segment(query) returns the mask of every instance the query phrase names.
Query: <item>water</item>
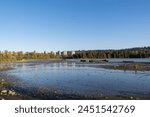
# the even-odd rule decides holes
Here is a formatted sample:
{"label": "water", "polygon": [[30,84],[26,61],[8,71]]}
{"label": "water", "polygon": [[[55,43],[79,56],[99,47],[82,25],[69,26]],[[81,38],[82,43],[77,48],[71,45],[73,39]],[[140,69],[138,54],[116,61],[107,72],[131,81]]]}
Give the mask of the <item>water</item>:
{"label": "water", "polygon": [[[116,70],[100,68],[96,68],[97,64],[80,63],[76,61],[32,61],[34,62],[14,63],[8,64],[11,66],[15,68],[15,69],[7,71],[3,71],[3,75],[5,73],[9,75],[9,76],[13,76],[16,80],[15,86],[26,89],[39,88],[45,88],[48,90],[54,89],[66,93],[90,94],[97,95],[97,94],[110,95],[142,95],[142,96],[146,95],[150,95],[150,72],[148,71],[137,71],[139,72],[131,71]],[[116,62],[115,58],[112,61]],[[148,61],[141,60],[144,61],[149,62],[149,58]],[[122,60],[117,59],[120,61]]]}

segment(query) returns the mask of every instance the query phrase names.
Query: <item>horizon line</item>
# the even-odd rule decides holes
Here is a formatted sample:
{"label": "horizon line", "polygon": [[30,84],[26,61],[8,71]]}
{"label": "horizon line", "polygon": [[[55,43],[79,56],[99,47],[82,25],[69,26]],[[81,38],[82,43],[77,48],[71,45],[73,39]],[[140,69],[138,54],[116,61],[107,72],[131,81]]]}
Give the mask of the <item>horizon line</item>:
{"label": "horizon line", "polygon": [[114,50],[123,50],[130,49],[143,48],[149,48],[150,46],[141,46],[143,47],[139,46],[141,47],[131,47],[127,48],[113,49],[109,48],[111,49],[80,49],[72,50],[74,49],[70,50],[54,50],[56,51],[50,50],[45,50],[41,51],[35,50],[35,49],[30,51],[22,50],[16,50],[18,51],[14,50],[10,50],[4,49],[6,50],[0,50],[0,52],[8,51],[11,52],[35,52],[33,51],[40,52],[56,52],[61,51],[59,52],[68,51],[101,51]]}

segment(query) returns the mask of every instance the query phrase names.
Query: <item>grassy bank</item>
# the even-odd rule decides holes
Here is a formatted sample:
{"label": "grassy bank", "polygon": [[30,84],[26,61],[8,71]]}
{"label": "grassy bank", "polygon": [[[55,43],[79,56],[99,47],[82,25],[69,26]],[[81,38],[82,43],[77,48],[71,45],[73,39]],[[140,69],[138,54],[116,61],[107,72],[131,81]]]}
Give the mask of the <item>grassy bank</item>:
{"label": "grassy bank", "polygon": [[10,70],[14,68],[12,68],[7,66],[0,66],[0,71]]}

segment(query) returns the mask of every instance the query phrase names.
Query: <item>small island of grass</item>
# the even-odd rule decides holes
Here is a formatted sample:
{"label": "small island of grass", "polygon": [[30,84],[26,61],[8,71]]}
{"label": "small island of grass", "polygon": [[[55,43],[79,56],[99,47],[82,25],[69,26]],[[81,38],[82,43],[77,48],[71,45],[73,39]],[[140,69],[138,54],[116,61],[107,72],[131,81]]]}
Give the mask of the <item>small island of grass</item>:
{"label": "small island of grass", "polygon": [[5,66],[0,66],[0,71],[10,70],[14,68],[11,67]]}

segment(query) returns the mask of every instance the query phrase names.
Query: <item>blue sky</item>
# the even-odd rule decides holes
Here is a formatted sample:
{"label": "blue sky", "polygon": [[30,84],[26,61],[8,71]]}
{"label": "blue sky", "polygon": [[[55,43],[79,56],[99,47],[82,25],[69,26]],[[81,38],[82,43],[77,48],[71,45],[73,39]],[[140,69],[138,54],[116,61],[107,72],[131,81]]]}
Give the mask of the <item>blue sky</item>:
{"label": "blue sky", "polygon": [[0,50],[4,50],[21,51],[19,50],[28,51],[32,51],[34,50],[41,51],[74,50],[102,49],[118,49],[143,46],[150,46],[150,0],[0,0]]}

